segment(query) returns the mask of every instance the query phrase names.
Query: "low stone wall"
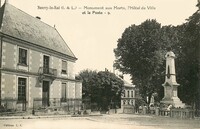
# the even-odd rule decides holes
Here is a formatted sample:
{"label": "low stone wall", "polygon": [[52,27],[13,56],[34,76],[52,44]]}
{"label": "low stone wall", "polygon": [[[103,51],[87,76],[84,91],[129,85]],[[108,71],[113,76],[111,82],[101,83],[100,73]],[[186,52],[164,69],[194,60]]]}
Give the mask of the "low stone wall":
{"label": "low stone wall", "polygon": [[120,109],[117,109],[117,113],[119,114],[123,113],[123,109],[122,108],[118,108]]}
{"label": "low stone wall", "polygon": [[109,112],[109,114],[116,114],[117,113],[117,109],[110,109]]}
{"label": "low stone wall", "polygon": [[123,113],[130,114],[136,113],[135,112],[135,111],[133,106],[124,106],[123,109]]}
{"label": "low stone wall", "polygon": [[177,118],[186,119],[190,118],[188,119],[193,119],[195,115],[195,114],[194,110],[190,109],[175,108],[173,109],[171,109],[170,113],[170,117]]}
{"label": "low stone wall", "polygon": [[158,109],[159,114],[155,113],[157,114],[155,115],[166,116],[174,118],[187,119],[193,119],[195,116],[195,111],[193,109],[181,108],[171,108],[170,110],[162,109]]}

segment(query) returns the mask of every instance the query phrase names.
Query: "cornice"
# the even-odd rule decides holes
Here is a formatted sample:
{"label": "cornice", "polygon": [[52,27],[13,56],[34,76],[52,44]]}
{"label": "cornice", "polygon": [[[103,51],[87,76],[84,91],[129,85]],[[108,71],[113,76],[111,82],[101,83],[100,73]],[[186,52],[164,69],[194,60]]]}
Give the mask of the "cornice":
{"label": "cornice", "polygon": [[[25,76],[32,77],[30,76],[39,77],[39,74],[37,73],[24,71],[22,70],[18,70],[6,68],[1,68],[0,71],[2,72],[9,73],[13,75],[13,74],[23,76],[21,75]],[[64,80],[62,81],[66,80],[64,81],[76,82],[80,82],[81,84],[82,81],[69,78],[59,77],[55,77],[56,79],[54,80]],[[44,76],[51,77],[47,75],[46,75]]]}

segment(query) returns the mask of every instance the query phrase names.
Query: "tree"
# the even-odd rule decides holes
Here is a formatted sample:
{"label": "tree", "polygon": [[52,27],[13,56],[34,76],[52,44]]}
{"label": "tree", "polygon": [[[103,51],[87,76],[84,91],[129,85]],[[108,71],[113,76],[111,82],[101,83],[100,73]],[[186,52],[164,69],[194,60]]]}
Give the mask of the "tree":
{"label": "tree", "polygon": [[180,89],[180,97],[184,99],[182,100],[187,103],[192,105],[196,102],[197,106],[198,104],[200,109],[200,92],[199,83],[200,77],[199,70],[200,50],[200,22],[199,24],[200,19],[200,15],[199,11],[197,11],[190,17],[189,18],[185,24],[181,25],[182,28],[184,28],[183,35],[181,41],[181,47],[180,56],[177,58],[179,63],[178,69],[178,74],[179,76],[178,81],[181,82],[182,87]]}
{"label": "tree", "polygon": [[176,26],[162,26],[154,20],[147,20],[139,25],[133,25],[127,28],[126,28],[118,42],[117,48],[114,51],[116,58],[116,68],[125,73],[129,73],[132,77],[132,81],[139,87],[140,93],[145,100],[148,95],[150,99],[153,92],[157,92],[160,100],[163,96],[163,89],[160,85],[164,82],[165,70],[165,60],[164,55],[167,53],[166,48],[171,47],[174,52],[176,56],[176,71],[177,81],[180,85],[178,95],[184,103],[191,104],[195,103],[200,106],[200,87],[199,89],[200,81],[200,76],[199,72],[200,68],[200,50],[200,13],[198,10],[188,19],[186,23]]}
{"label": "tree", "polygon": [[155,20],[147,20],[139,25],[131,25],[130,27],[126,28],[121,37],[118,41],[117,47],[114,51],[116,57],[116,61],[115,65],[117,69],[118,69],[124,73],[127,73],[131,75],[133,81],[139,88],[140,93],[145,101],[148,96],[149,100],[146,102],[149,103],[150,99],[153,93],[158,93],[161,99],[163,95],[163,87],[160,85],[164,82],[165,74],[165,56],[168,47],[177,48],[180,42],[180,38],[182,35],[178,33],[179,31],[177,27],[171,26],[163,26]]}
{"label": "tree", "polygon": [[82,95],[83,93],[82,97],[83,99],[90,98],[91,98],[91,96],[95,90],[96,86],[96,82],[98,78],[97,71],[87,70],[89,69],[82,71],[81,71],[78,76],[82,81]]}
{"label": "tree", "polygon": [[112,103],[110,102],[118,102],[119,105],[120,103],[120,99],[123,86],[123,81],[114,74],[107,71],[102,71],[98,72],[89,70],[84,70],[79,73],[79,75],[82,79],[83,80],[82,84],[83,88],[83,99],[86,98],[90,98],[92,103],[97,103],[98,108],[103,110],[107,110],[109,105]]}
{"label": "tree", "polygon": [[160,51],[160,40],[161,25],[155,20],[146,20],[146,21],[142,23],[143,24],[137,26],[133,25],[125,29],[125,30],[118,42],[117,48],[114,51],[114,52],[116,56],[116,65],[118,69],[124,73],[127,73],[131,75],[134,82],[139,88],[143,98],[146,100],[147,95],[150,99],[151,97],[157,86],[152,80],[154,80],[154,78],[158,78],[158,75],[161,75],[157,72],[160,68],[160,65],[163,64],[162,58],[163,58],[159,51]]}

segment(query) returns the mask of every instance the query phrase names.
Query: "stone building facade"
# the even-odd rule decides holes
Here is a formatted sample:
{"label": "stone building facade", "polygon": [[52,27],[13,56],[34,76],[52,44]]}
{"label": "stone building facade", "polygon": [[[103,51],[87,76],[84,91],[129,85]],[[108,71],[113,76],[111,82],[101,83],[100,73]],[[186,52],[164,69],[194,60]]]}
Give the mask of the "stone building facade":
{"label": "stone building facade", "polygon": [[33,17],[26,13],[9,4],[10,3],[5,3],[0,9],[0,78],[0,97],[1,107],[5,107],[12,110],[26,110],[38,107],[60,106],[60,105],[69,103],[66,101],[71,100],[71,105],[74,105],[75,99],[80,105],[82,96],[82,82],[75,80],[74,65],[77,59],[56,29],[41,21],[40,17]]}
{"label": "stone building facade", "polygon": [[135,94],[136,96],[135,89],[135,85],[131,84],[130,84],[124,80],[123,79],[124,83],[124,93],[122,97],[121,98],[121,108],[123,113],[135,113],[135,101],[136,99]]}

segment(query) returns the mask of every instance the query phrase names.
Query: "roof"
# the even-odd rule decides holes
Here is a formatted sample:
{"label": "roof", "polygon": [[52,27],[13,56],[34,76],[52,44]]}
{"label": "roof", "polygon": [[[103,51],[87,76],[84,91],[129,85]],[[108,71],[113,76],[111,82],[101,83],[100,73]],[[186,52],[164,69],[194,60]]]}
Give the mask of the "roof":
{"label": "roof", "polygon": [[9,4],[10,3],[6,3],[1,7],[0,16],[0,32],[7,35],[26,41],[34,44],[43,47],[53,50],[71,57],[75,59],[76,59],[75,55],[73,53],[70,49],[57,30],[53,27],[52,27],[38,19]]}
{"label": "roof", "polygon": [[134,88],[136,86],[132,84],[131,84],[125,80],[123,79],[125,78],[123,78],[118,75],[115,75],[119,77],[118,78],[122,80],[124,83],[124,87]]}
{"label": "roof", "polygon": [[124,85],[124,87],[130,87],[134,88],[136,86],[134,85],[129,83],[123,79]]}

